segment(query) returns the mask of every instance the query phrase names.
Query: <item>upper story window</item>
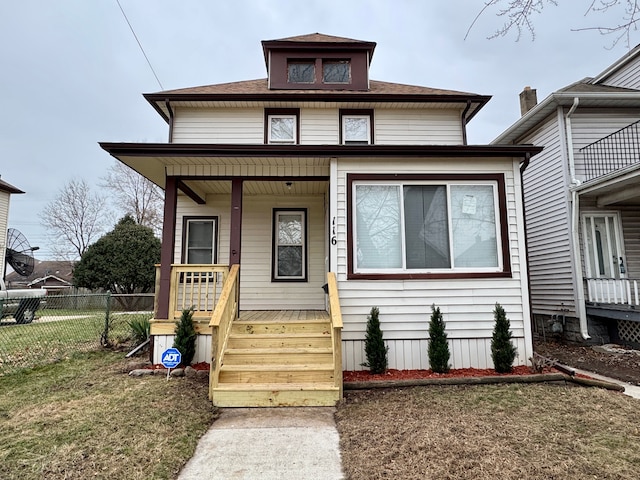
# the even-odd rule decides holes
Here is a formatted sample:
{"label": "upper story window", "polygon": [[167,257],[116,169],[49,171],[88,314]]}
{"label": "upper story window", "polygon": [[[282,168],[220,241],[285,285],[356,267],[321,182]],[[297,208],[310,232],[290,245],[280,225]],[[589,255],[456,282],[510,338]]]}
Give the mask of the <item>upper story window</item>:
{"label": "upper story window", "polygon": [[299,143],[298,129],[299,119],[299,109],[265,109],[265,143],[274,144],[294,144]]}
{"label": "upper story window", "polygon": [[341,144],[372,144],[373,140],[372,133],[373,111],[369,110],[356,111],[348,110],[340,110],[341,134]]}
{"label": "upper story window", "polygon": [[328,83],[347,84],[351,83],[351,66],[349,60],[325,60],[323,63],[323,83]]}
{"label": "upper story window", "polygon": [[507,237],[503,178],[492,175],[460,176],[363,175],[350,174],[347,179],[350,186],[350,207],[354,213],[349,235],[350,249],[350,276],[413,278],[504,276],[510,273],[508,245],[501,240]]}
{"label": "upper story window", "polygon": [[290,83],[314,83],[316,79],[315,72],[315,62],[312,60],[289,60],[287,64],[287,81]]}

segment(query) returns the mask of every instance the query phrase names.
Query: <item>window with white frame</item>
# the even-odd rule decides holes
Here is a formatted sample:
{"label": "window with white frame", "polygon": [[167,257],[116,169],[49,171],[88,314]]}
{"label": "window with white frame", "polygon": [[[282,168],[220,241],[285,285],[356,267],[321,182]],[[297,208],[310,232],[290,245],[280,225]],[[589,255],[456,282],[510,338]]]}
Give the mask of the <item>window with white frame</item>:
{"label": "window with white frame", "polygon": [[184,217],[184,225],[183,262],[189,264],[214,264],[217,260],[216,242],[217,234],[217,217]]}
{"label": "window with white frame", "polygon": [[292,114],[275,114],[273,115],[268,115],[268,143],[273,144],[292,144],[296,143],[297,133],[297,116]]}
{"label": "window with white frame", "polygon": [[371,127],[371,114],[341,114],[341,128],[342,144],[372,144]]}
{"label": "window with white frame", "polygon": [[353,235],[352,244],[353,273],[410,274],[424,274],[448,272],[503,272],[503,259],[501,249],[501,231],[498,196],[498,185],[497,181],[415,180],[406,179],[401,181],[388,179],[383,181],[362,180],[352,182]]}
{"label": "window with white frame", "polygon": [[306,221],[306,209],[280,210],[274,210],[272,279],[278,281],[307,281]]}

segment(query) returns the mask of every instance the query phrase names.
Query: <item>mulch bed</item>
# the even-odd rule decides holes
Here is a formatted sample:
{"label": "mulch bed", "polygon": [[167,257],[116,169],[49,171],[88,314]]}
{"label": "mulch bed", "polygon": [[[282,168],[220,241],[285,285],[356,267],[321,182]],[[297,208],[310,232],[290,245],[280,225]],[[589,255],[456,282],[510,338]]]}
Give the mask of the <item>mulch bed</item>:
{"label": "mulch bed", "polygon": [[[534,375],[529,366],[519,366],[513,368],[512,372],[501,374],[492,369],[476,369],[472,368],[460,369],[452,369],[447,373],[436,373],[431,370],[402,370],[390,369],[381,374],[371,374],[370,371],[343,371],[343,382],[376,381],[423,379],[452,378],[483,377],[488,376]],[[546,369],[548,373],[552,369]]]}

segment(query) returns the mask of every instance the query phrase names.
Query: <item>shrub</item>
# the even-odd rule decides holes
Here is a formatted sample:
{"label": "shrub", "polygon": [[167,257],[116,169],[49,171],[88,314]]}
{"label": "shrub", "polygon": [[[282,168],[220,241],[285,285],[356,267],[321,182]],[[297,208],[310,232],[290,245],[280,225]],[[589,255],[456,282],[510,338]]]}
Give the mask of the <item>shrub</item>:
{"label": "shrub", "polygon": [[383,339],[383,334],[380,327],[379,316],[379,309],[373,306],[367,319],[367,327],[365,341],[365,350],[367,362],[361,365],[369,368],[372,374],[378,374],[383,373],[387,370],[388,362],[387,353],[389,348],[385,346]]}
{"label": "shrub", "polygon": [[141,344],[149,338],[150,334],[150,320],[147,318],[136,318],[127,322],[131,330],[131,337],[135,344]]}
{"label": "shrub", "polygon": [[510,330],[510,323],[502,306],[498,303],[496,303],[494,311],[495,324],[492,337],[491,346],[491,353],[494,365],[494,369],[499,373],[507,373],[512,371],[513,365],[517,350],[511,341],[512,333]]}
{"label": "shrub", "polygon": [[445,323],[439,307],[431,306],[432,312],[429,325],[428,357],[431,370],[437,373],[447,373],[450,368],[449,362],[450,356],[449,347],[445,330]]}
{"label": "shrub", "polygon": [[197,334],[193,325],[192,319],[193,315],[193,309],[186,309],[182,311],[180,320],[176,322],[175,338],[172,346],[180,351],[182,359],[182,364],[187,366],[190,365],[195,354],[195,347]]}

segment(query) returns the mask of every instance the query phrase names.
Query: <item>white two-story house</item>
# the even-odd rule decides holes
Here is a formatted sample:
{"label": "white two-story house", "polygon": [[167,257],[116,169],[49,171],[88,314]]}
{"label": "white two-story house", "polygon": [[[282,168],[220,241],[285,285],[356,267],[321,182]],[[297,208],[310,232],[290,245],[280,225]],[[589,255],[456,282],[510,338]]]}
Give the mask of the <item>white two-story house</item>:
{"label": "white two-story house", "polygon": [[530,143],[545,148],[524,172],[525,205],[531,281],[531,302],[536,328],[542,335],[561,334],[568,340],[601,344],[621,341],[640,344],[640,126],[640,47],[636,47],[597,76],[583,79],[553,93],[538,104],[534,89],[527,88],[521,94],[522,116],[495,140],[496,145]]}
{"label": "white two-story house", "polygon": [[[211,397],[217,405],[333,404],[341,393],[341,371],[362,369],[367,314],[378,306],[391,369],[428,369],[427,330],[432,303],[441,308],[446,322],[453,367],[491,368],[490,346],[496,301],[507,310],[518,352],[516,363],[524,366],[532,354],[521,183],[521,173],[541,148],[528,145],[466,145],[467,124],[489,100],[488,96],[426,87],[376,81],[368,77],[376,43],[316,34],[261,42],[268,78],[158,92],[144,96],[169,125],[168,143],[101,143],[104,150],[166,190],[161,264],[158,270],[156,315],[152,326],[156,363],[163,349],[172,346],[174,322],[184,308],[195,307],[194,317],[199,333],[197,360],[211,362]],[[273,337],[287,332],[289,340]]]}

